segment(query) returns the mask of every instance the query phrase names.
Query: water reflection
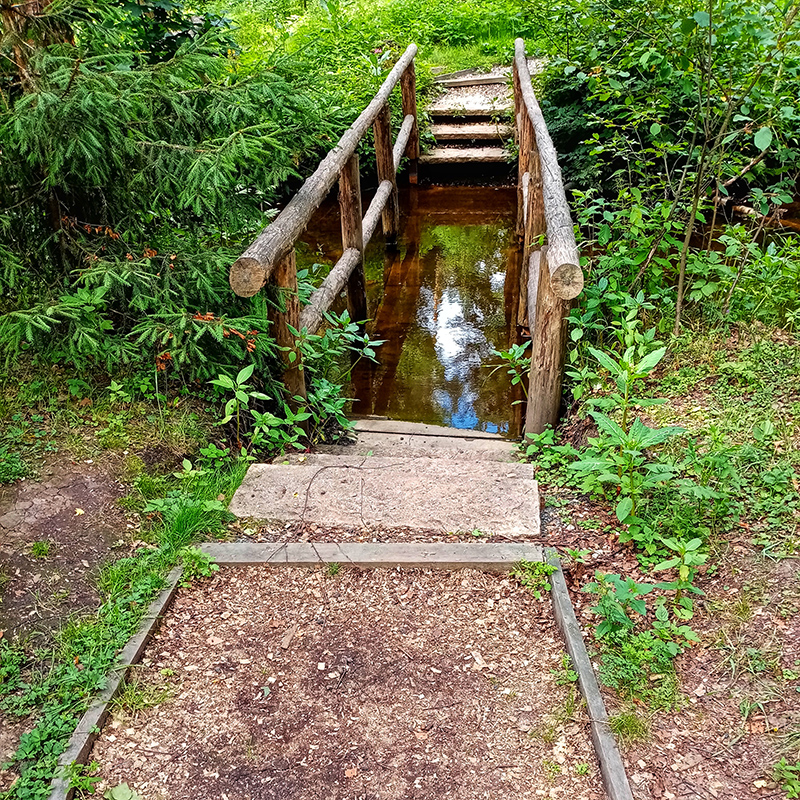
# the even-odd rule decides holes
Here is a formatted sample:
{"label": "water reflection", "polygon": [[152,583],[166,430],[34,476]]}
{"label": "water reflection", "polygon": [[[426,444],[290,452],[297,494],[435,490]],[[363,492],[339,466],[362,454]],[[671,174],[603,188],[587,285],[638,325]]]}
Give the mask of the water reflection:
{"label": "water reflection", "polygon": [[[515,301],[505,279],[510,265],[513,277],[515,251],[513,229],[516,196],[514,189],[491,187],[429,187],[402,196],[403,227],[396,251],[387,252],[380,240],[368,249],[365,262],[371,335],[387,341],[378,351],[379,364],[359,366],[354,373],[354,414],[376,414],[391,418],[516,435],[512,390],[505,370],[491,370],[498,360],[492,353],[516,340]],[[338,228],[320,219],[310,237],[327,256],[325,228],[338,240]],[[338,241],[329,257],[336,258]]]}

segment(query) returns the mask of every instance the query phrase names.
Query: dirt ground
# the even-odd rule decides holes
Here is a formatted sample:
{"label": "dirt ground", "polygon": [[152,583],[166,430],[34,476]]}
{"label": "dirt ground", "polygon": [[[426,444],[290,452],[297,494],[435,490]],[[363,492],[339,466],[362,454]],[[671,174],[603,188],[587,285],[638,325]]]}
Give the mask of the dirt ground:
{"label": "dirt ground", "polygon": [[[677,658],[675,664],[680,684],[679,706],[669,713],[648,713],[643,706],[634,706],[650,728],[646,741],[620,745],[635,800],[693,800],[698,797],[731,800],[785,798],[784,794],[771,778],[772,767],[784,754],[792,764],[800,758],[800,558],[773,561],[764,558],[750,542],[750,534],[744,529],[740,539],[727,543],[726,551],[715,556],[716,572],[700,576],[698,583],[706,595],[696,600],[696,614],[691,624],[702,642]],[[652,574],[642,573],[631,547],[617,544],[615,535],[602,532],[614,527],[613,514],[586,499],[554,487],[542,487],[542,496],[561,500],[543,513],[543,533],[555,538],[576,530],[591,537],[584,546],[596,548],[587,555],[587,563],[568,565],[567,579],[585,641],[591,652],[596,618],[590,609],[596,598],[581,591],[596,569],[626,575],[640,582],[652,581]],[[602,689],[609,715],[631,710],[612,690]],[[602,523],[589,532],[580,528],[587,518]]]}
{"label": "dirt ground", "polygon": [[[40,480],[24,480],[0,490],[0,560],[5,583],[0,606],[0,628],[6,636],[12,636],[21,628],[26,631],[52,629],[76,609],[96,607],[98,598],[92,584],[92,575],[110,555],[116,543],[123,544],[126,525],[124,513],[115,502],[124,492],[114,476],[116,471],[109,463],[97,464],[92,460],[76,463],[68,459],[56,461],[42,469]],[[45,544],[42,550],[32,552],[35,543]]]}
{"label": "dirt ground", "polygon": [[120,711],[104,729],[90,756],[101,764],[102,790],[125,781],[146,800],[194,798],[375,798],[564,798],[592,800],[604,797],[588,733],[588,721],[571,682],[559,685],[563,650],[546,602],[538,601],[508,578],[471,571],[449,572],[345,569],[333,576],[329,569],[223,568],[215,577],[180,594],[148,649],[137,677],[138,691],[157,696],[162,689],[172,697],[134,716]]}
{"label": "dirt ground", "polygon": [[704,613],[692,621],[702,644],[679,658],[676,663],[684,701],[674,713],[656,715],[652,720],[650,741],[627,749],[626,763],[637,800],[712,798],[740,800],[747,798],[777,798],[786,796],[771,779],[772,766],[785,754],[792,764],[800,757],[800,596],[800,559],[771,564],[751,558],[748,570],[739,559],[750,555],[743,546],[744,553],[732,553],[720,573],[708,582]]}
{"label": "dirt ground", "polygon": [[[95,610],[99,601],[92,581],[101,564],[112,556],[115,546],[125,535],[127,524],[123,511],[115,502],[124,491],[114,477],[117,467],[110,462],[76,461],[61,457],[44,464],[38,480],[28,479],[0,489],[0,638],[30,637],[33,644],[61,625],[71,614]],[[10,758],[17,748],[20,735],[34,725],[33,720],[13,721],[0,715],[0,764]],[[41,543],[38,557],[32,553],[33,543]],[[4,783],[4,773],[0,769],[0,791]]]}

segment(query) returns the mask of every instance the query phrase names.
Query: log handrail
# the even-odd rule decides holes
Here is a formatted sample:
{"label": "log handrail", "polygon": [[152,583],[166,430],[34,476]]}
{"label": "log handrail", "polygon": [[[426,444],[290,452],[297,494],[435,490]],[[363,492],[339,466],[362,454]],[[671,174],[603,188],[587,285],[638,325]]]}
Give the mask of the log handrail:
{"label": "log handrail", "polygon": [[231,267],[229,278],[231,287],[237,295],[246,297],[255,295],[264,285],[278,263],[292,248],[313,214],[327,195],[366,132],[382,112],[392,91],[409,68],[413,69],[413,63],[418,47],[412,43],[397,62],[370,103],[327,155],[297,193],[281,212],[248,247]]}
{"label": "log handrail", "polygon": [[[559,299],[573,299],[579,295],[583,287],[583,278],[570,210],[567,201],[557,154],[533,89],[523,40],[518,38],[515,42],[515,69],[518,79],[514,82],[519,91],[518,106],[526,113],[532,127],[535,141],[530,143],[540,166],[541,191],[543,196],[548,250],[547,263],[550,274],[550,288]],[[527,156],[520,153],[521,162]]]}
{"label": "log handrail", "polygon": [[513,71],[517,138],[519,153],[518,176],[518,214],[516,230],[522,249],[518,324],[529,329],[531,338],[531,360],[525,428],[525,433],[541,433],[549,425],[556,426],[559,418],[567,338],[566,321],[573,300],[581,291],[584,283],[570,210],[567,201],[557,154],[533,89],[523,40],[516,39]]}
{"label": "log handrail", "polygon": [[[283,296],[284,308],[272,308],[269,313],[272,329],[284,367],[284,381],[291,405],[303,404],[306,397],[306,384],[301,352],[298,346],[297,331],[314,334],[324,321],[324,314],[347,285],[348,309],[352,320],[361,323],[367,315],[363,254],[381,219],[387,244],[395,243],[399,226],[399,205],[396,175],[403,156],[409,159],[409,181],[416,184],[419,147],[414,60],[418,47],[412,44],[406,49],[368,105],[273,222],[261,232],[230,268],[229,279],[231,287],[238,296],[254,296],[269,280]],[[339,198],[342,224],[342,255],[323,282],[313,293],[307,306],[300,312],[294,247],[297,239],[338,178],[340,187]],[[373,125],[379,186],[363,219],[358,155],[355,148]],[[392,141],[389,97],[399,82],[401,88],[403,119],[396,141]]]}

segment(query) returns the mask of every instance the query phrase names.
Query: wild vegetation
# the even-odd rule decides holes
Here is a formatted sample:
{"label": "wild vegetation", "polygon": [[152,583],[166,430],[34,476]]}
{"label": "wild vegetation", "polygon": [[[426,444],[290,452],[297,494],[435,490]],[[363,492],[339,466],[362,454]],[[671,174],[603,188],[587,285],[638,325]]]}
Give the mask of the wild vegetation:
{"label": "wild vegetation", "polygon": [[[200,574],[209,568],[187,548],[201,536],[213,536],[227,517],[226,504],[251,457],[334,437],[345,425],[350,357],[380,357],[348,316],[331,317],[324,334],[302,338],[310,402],[291,408],[279,380],[279,359],[267,319],[277,297],[236,298],[227,287],[227,267],[363,107],[398,54],[413,40],[419,45],[418,86],[425,93],[434,67],[453,69],[509,63],[516,35],[547,62],[537,88],[569,185],[585,259],[586,289],[571,314],[565,411],[592,421],[588,442],[569,442],[560,431],[548,431],[522,445],[549,483],[603,499],[614,512],[614,535],[636,553],[646,582],[602,569],[584,587],[592,599],[602,680],[629,703],[613,724],[621,737],[646,734],[648,709],[675,708],[681,697],[673,660],[695,644],[702,581],[714,573],[734,530],[743,526],[765,559],[797,556],[798,475],[800,246],[782,211],[796,194],[800,124],[800,5],[793,3],[613,4],[566,0],[544,7],[503,0],[431,0],[243,0],[194,4],[63,2],[2,5],[0,84],[0,350],[6,370],[0,433],[0,484],[24,478],[60,449],[79,459],[158,440],[187,458],[177,470],[124,459],[125,507],[138,518],[137,538],[146,545],[104,567],[98,580],[101,608],[43,640],[0,642],[0,710],[10,717],[38,716],[20,743],[9,799],[44,797],[61,746],[170,568],[183,558]],[[800,786],[796,737],[776,766],[775,779],[791,798]],[[506,353],[505,364],[518,381],[526,365],[524,348]],[[301,272],[300,300],[307,300],[315,276]],[[32,556],[48,559],[47,542],[34,542]]]}

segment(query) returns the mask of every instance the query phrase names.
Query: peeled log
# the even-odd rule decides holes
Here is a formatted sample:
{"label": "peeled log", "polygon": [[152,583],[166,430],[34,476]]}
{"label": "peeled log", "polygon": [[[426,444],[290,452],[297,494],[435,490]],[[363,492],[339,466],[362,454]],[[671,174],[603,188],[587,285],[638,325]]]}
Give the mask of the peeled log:
{"label": "peeled log", "polygon": [[[368,106],[345,133],[274,221],[255,239],[231,268],[229,280],[232,288],[238,295],[237,286],[242,286],[246,293],[259,278],[247,275],[252,268],[251,261],[260,266],[267,278],[279,260],[292,248],[314,212],[328,193],[366,132],[379,116],[386,113],[384,108],[392,91],[412,62],[417,51],[416,45],[411,44],[399,59]],[[391,136],[386,160],[389,167],[393,167]],[[237,277],[240,272],[245,272],[244,280]],[[254,292],[242,296],[252,296]]]}
{"label": "peeled log", "polygon": [[519,90],[523,99],[523,111],[527,111],[535,133],[542,173],[542,187],[547,230],[549,281],[551,291],[560,299],[572,299],[582,292],[584,279],[579,260],[579,253],[575,240],[573,223],[567,202],[557,154],[532,87],[523,40],[517,39],[515,45],[515,61],[519,82]]}
{"label": "peeled log", "polygon": [[232,267],[229,274],[229,283],[235,294],[242,297],[252,297],[266,284],[267,272],[263,265],[253,258],[240,258]]}

